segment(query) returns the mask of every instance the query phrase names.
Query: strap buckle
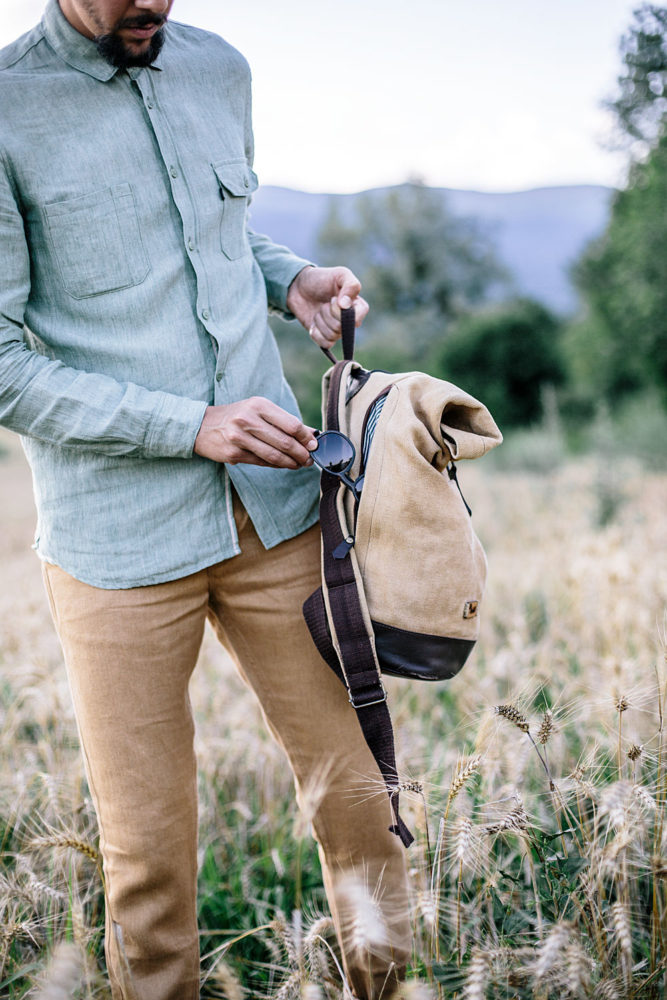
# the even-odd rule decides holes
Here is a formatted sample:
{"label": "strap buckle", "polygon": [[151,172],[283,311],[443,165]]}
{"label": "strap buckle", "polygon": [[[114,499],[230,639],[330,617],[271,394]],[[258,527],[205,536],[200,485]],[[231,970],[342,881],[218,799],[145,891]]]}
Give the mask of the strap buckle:
{"label": "strap buckle", "polygon": [[377,693],[377,688],[365,693],[354,693],[348,690],[349,700],[350,704],[357,710],[374,705],[383,703],[387,701],[387,693],[380,681],[379,687],[381,692],[381,697],[374,697]]}

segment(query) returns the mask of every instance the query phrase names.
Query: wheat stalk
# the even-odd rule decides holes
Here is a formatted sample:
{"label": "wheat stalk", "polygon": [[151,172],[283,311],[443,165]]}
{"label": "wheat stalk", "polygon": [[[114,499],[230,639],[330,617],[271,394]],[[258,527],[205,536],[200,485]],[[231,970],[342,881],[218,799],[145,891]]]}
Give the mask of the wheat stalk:
{"label": "wheat stalk", "polygon": [[485,953],[480,948],[475,947],[472,952],[472,956],[467,971],[463,993],[464,1000],[484,1000],[486,982],[488,974],[488,959]]}
{"label": "wheat stalk", "polygon": [[222,994],[225,1000],[243,1000],[245,992],[236,974],[229,964],[223,961],[218,961],[210,971],[209,978],[222,990]]}
{"label": "wheat stalk", "polygon": [[525,734],[529,734],[529,724],[525,716],[513,705],[504,704],[493,707],[496,714],[510,722]]}
{"label": "wheat stalk", "polygon": [[36,1000],[70,1000],[85,983],[85,961],[84,954],[78,945],[62,942],[55,949],[47,969],[45,980],[37,992]]}
{"label": "wheat stalk", "polygon": [[553,735],[555,728],[553,718],[553,712],[548,708],[544,713],[537,735],[537,739],[540,744],[546,745]]}

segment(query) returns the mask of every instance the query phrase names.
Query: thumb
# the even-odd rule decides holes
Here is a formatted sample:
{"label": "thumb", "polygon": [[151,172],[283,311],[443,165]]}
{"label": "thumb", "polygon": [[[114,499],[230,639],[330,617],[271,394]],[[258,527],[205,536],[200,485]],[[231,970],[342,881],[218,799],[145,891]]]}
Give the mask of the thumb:
{"label": "thumb", "polygon": [[338,305],[342,309],[347,309],[351,307],[354,301],[359,295],[361,291],[361,284],[357,277],[348,268],[340,268],[340,274],[336,276],[336,281],[339,287],[337,298]]}

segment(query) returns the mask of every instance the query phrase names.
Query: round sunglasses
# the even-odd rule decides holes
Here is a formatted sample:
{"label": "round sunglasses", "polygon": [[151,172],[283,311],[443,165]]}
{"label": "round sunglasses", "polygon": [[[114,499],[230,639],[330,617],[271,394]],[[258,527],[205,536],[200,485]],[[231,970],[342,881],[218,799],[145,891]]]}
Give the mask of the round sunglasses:
{"label": "round sunglasses", "polygon": [[350,439],[341,432],[332,430],[321,432],[315,431],[317,442],[317,448],[310,453],[313,460],[322,470],[337,477],[352,491],[354,496],[359,499],[363,486],[364,474],[360,475],[356,480],[351,479],[348,474],[354,462],[356,455],[355,447]]}

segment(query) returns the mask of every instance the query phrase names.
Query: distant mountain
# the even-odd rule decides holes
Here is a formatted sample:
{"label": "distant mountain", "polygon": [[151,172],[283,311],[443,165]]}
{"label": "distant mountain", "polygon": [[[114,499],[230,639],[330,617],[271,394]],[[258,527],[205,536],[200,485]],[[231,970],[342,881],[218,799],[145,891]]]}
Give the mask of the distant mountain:
{"label": "distant mountain", "polygon": [[[513,193],[489,193],[439,188],[451,214],[478,218],[494,242],[498,257],[512,275],[517,292],[534,297],[560,313],[572,312],[576,306],[576,294],[568,275],[568,267],[579,255],[587,242],[602,232],[608,219],[613,189],[594,185],[541,188]],[[252,227],[311,259],[317,259],[317,234],[325,218],[330,198],[337,200],[345,216],[357,194],[335,195],[306,193],[285,188],[266,186],[259,189],[252,201]]]}

